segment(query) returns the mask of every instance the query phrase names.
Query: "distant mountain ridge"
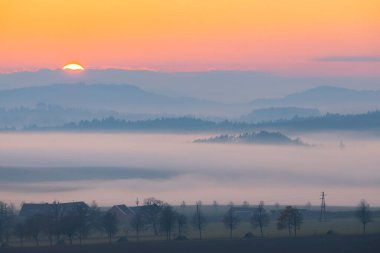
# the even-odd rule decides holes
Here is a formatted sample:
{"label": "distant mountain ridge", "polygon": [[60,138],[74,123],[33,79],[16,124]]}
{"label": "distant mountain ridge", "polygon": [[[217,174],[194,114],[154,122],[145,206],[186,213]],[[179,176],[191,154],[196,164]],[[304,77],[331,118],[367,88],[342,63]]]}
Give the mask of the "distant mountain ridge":
{"label": "distant mountain ridge", "polygon": [[0,90],[26,87],[43,86],[62,83],[71,84],[75,83],[96,84],[102,83],[107,84],[129,84],[134,85],[146,91],[173,97],[192,97],[205,100],[216,101],[223,103],[248,103],[255,99],[281,97],[303,90],[325,85],[350,88],[375,89],[379,88],[380,76],[368,77],[294,77],[286,77],[267,72],[247,71],[216,71],[194,72],[160,72],[145,70],[107,69],[87,69],[83,72],[79,73],[68,73],[59,69],[53,70],[43,69],[37,71],[6,73],[0,73]]}
{"label": "distant mountain ridge", "polygon": [[0,107],[6,108],[29,107],[33,107],[37,104],[41,103],[58,105],[62,107],[79,108],[89,110],[112,110],[117,112],[128,113],[163,114],[196,115],[210,115],[227,114],[235,109],[233,107],[219,103],[187,97],[171,97],[150,92],[145,91],[135,86],[129,85],[93,84],[94,85],[78,84],[59,84],[56,85],[33,87],[5,90],[0,90]]}
{"label": "distant mountain ridge", "polygon": [[287,120],[291,119],[295,117],[313,117],[321,115],[318,109],[312,108],[287,107],[271,107],[269,108],[256,109],[249,113],[240,117],[240,121],[251,123],[255,123],[272,121],[283,120]]}
{"label": "distant mountain ridge", "polygon": [[327,114],[323,116],[318,117],[300,118],[295,118],[291,120],[281,120],[273,122],[264,122],[256,124],[256,127],[260,128],[271,129],[282,129],[294,131],[327,131],[334,130],[367,131],[380,131],[380,111],[374,111],[363,114]]}
{"label": "distant mountain ridge", "polygon": [[269,107],[302,107],[317,108],[323,112],[355,113],[380,109],[380,90],[356,90],[344,88],[328,86],[322,86],[288,95],[282,98],[270,99],[256,99],[250,104],[256,108]]}

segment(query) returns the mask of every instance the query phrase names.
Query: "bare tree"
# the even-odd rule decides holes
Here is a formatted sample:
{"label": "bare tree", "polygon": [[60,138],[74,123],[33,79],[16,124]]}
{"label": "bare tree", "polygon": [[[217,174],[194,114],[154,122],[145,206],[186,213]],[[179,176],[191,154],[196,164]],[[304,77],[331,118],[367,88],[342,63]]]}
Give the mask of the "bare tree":
{"label": "bare tree", "polygon": [[243,207],[249,207],[249,202],[245,200],[244,202],[243,200]]}
{"label": "bare tree", "polygon": [[69,239],[71,245],[73,242],[73,238],[75,234],[79,233],[80,220],[79,215],[74,211],[72,211],[67,213],[62,217],[61,222],[61,230],[62,234],[66,235]]}
{"label": "bare tree", "polygon": [[217,213],[218,215],[218,206],[219,206],[217,201],[215,200],[214,200],[212,205],[214,209],[216,215]]}
{"label": "bare tree", "polygon": [[186,202],[184,201],[182,201],[180,206],[182,210],[182,213],[184,213],[186,206]]}
{"label": "bare tree", "polygon": [[270,221],[270,217],[264,206],[264,202],[262,201],[261,200],[258,206],[254,211],[253,215],[251,219],[251,224],[253,227],[254,228],[260,228],[261,238],[263,238],[263,228],[267,226],[269,226],[268,225]]}
{"label": "bare tree", "polygon": [[355,213],[356,216],[362,224],[363,226],[363,234],[367,233],[366,232],[366,224],[372,221],[372,213],[370,210],[370,205],[363,199],[359,203]]}
{"label": "bare tree", "polygon": [[171,239],[171,233],[175,224],[177,215],[176,213],[170,205],[164,205],[160,216],[160,229],[166,232],[166,239],[169,240]]}
{"label": "bare tree", "polygon": [[3,202],[0,201],[0,243],[2,243],[4,239],[8,243],[10,235],[11,235],[11,230],[15,220],[15,207],[11,204],[7,204]]}
{"label": "bare tree", "polygon": [[237,228],[239,222],[239,218],[235,215],[232,208],[230,208],[227,212],[223,218],[223,219],[224,226],[228,229],[229,229],[230,235],[230,239],[232,239],[232,234],[233,230]]}
{"label": "bare tree", "polygon": [[193,216],[192,222],[193,226],[199,233],[199,239],[202,240],[202,232],[204,229],[206,225],[206,219],[201,210],[201,205],[202,205],[201,201],[197,201],[196,204],[196,210]]}
{"label": "bare tree", "polygon": [[23,244],[24,240],[27,235],[26,226],[24,222],[19,222],[15,224],[14,230],[14,234],[20,241],[21,247]]}
{"label": "bare tree", "polygon": [[53,225],[54,229],[54,234],[56,241],[59,241],[62,231],[61,224],[62,224],[61,220],[63,216],[63,211],[59,203],[60,202],[54,201],[52,204],[51,213],[49,214],[52,218]]}
{"label": "bare tree", "polygon": [[118,227],[117,220],[116,216],[112,213],[110,212],[108,212],[103,216],[102,221],[103,228],[106,233],[108,237],[109,243],[113,242],[112,241],[112,237],[118,232]]}
{"label": "bare tree", "polygon": [[42,218],[42,230],[47,236],[51,247],[53,244],[53,236],[55,235],[56,231],[56,230],[60,230],[60,228],[57,228],[58,223],[55,223],[54,216],[53,216],[50,214],[44,214]]}
{"label": "bare tree", "polygon": [[95,202],[93,202],[90,207],[86,205],[79,205],[76,207],[76,211],[78,216],[78,232],[80,244],[82,244],[82,240],[83,240],[88,236],[91,231],[96,229],[99,228],[99,224],[97,222],[98,218],[99,220],[100,213],[99,208]]}
{"label": "bare tree", "polygon": [[187,217],[183,214],[177,214],[176,217],[176,219],[178,227],[178,234],[181,235],[182,235],[184,229],[187,224]]}
{"label": "bare tree", "polygon": [[293,227],[294,231],[294,236],[297,236],[297,230],[301,228],[300,227],[303,222],[303,216],[299,211],[298,209],[291,206],[287,206],[280,214],[280,218],[279,216],[277,223],[277,226],[279,230],[286,229],[287,227],[288,231],[290,237],[291,235],[291,230]]}
{"label": "bare tree", "polygon": [[153,231],[156,236],[158,235],[158,226],[160,214],[162,210],[164,203],[163,201],[153,198],[149,198],[144,200],[144,207],[143,205],[144,214],[148,223],[152,226]]}
{"label": "bare tree", "polygon": [[28,237],[32,238],[35,242],[38,247],[39,245],[39,238],[42,231],[42,226],[43,216],[38,214],[36,215],[30,216],[26,218],[25,224],[26,228],[26,233]]}
{"label": "bare tree", "polygon": [[137,241],[139,241],[140,233],[141,231],[145,230],[146,222],[145,216],[144,216],[142,211],[141,210],[137,210],[130,223],[131,227],[135,230],[136,234]]}

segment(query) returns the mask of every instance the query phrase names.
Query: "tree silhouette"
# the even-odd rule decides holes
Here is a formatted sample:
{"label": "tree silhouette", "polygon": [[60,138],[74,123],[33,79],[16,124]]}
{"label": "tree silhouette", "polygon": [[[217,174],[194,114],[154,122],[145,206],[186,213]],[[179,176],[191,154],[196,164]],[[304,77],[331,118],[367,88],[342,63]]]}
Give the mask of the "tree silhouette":
{"label": "tree silhouette", "polygon": [[42,231],[42,225],[43,219],[44,219],[42,215],[39,215],[38,214],[31,216],[27,217],[26,222],[25,220],[26,232],[27,236],[31,238],[35,241],[36,245],[39,246],[39,238]]}
{"label": "tree silhouette", "polygon": [[268,225],[270,221],[270,217],[268,213],[264,207],[264,202],[262,201],[261,200],[258,206],[254,211],[253,215],[251,219],[251,224],[253,227],[254,228],[260,228],[261,238],[263,238],[263,228],[267,226],[269,226]]}
{"label": "tree silhouette", "polygon": [[135,230],[136,234],[137,241],[139,241],[140,237],[140,232],[144,230],[145,230],[146,223],[146,219],[143,213],[140,208],[140,210],[136,210],[135,214],[132,219],[130,223],[131,227]]}
{"label": "tree silhouette", "polygon": [[96,203],[94,201],[90,207],[86,205],[79,205],[76,207],[76,211],[78,216],[78,232],[80,244],[82,244],[82,240],[83,240],[88,236],[91,231],[99,227],[99,225],[97,221],[99,219],[100,213],[99,209]]}
{"label": "tree silhouette", "polygon": [[287,206],[280,214],[280,215],[277,222],[277,226],[279,230],[288,229],[289,236],[291,236],[291,230],[293,227],[294,231],[294,236],[297,236],[297,230],[301,228],[300,227],[303,222],[303,216],[299,211],[298,209],[291,206]]}
{"label": "tree silhouette", "polygon": [[118,229],[117,219],[115,215],[113,213],[109,212],[108,212],[103,216],[102,221],[103,228],[106,233],[108,237],[109,243],[113,242],[112,241],[112,237],[117,233]]}
{"label": "tree silhouette", "polygon": [[237,228],[239,222],[239,218],[235,215],[232,208],[230,208],[227,212],[223,218],[223,219],[224,226],[228,229],[229,229],[230,235],[230,239],[232,239],[232,234],[233,230]]}
{"label": "tree silhouette", "polygon": [[199,239],[202,240],[202,232],[204,229],[206,225],[206,219],[201,210],[201,205],[202,205],[201,201],[197,201],[196,204],[196,210],[193,216],[192,222],[193,226],[199,233]]}
{"label": "tree silhouette", "polygon": [[[47,214],[43,215],[42,220],[42,231],[43,231],[45,235],[47,235],[49,241],[51,246],[53,245],[53,236],[55,235],[56,231],[57,230],[61,230],[60,224],[58,224],[56,223],[53,215],[49,213],[50,214]],[[60,227],[57,227],[58,226]]]}
{"label": "tree silhouette", "polygon": [[217,213],[218,215],[218,206],[219,206],[217,201],[215,200],[214,200],[212,205],[214,209],[216,215]]}
{"label": "tree silhouette", "polygon": [[5,203],[0,201],[0,243],[2,243],[4,239],[8,243],[10,235],[11,235],[11,230],[15,220],[15,207],[11,204],[9,205]]}
{"label": "tree silhouette", "polygon": [[15,225],[14,230],[14,234],[20,241],[21,246],[22,246],[25,238],[27,234],[26,227],[25,223],[23,222],[17,222]]}
{"label": "tree silhouette", "polygon": [[166,239],[169,240],[171,239],[171,233],[175,224],[177,215],[176,213],[170,205],[164,205],[160,216],[160,228],[164,231],[166,232]]}
{"label": "tree silhouette", "polygon": [[62,234],[66,235],[69,239],[71,245],[73,242],[73,238],[75,234],[79,233],[80,222],[80,218],[76,211],[71,211],[63,216],[61,220],[61,224]]}
{"label": "tree silhouette", "polygon": [[363,226],[363,234],[367,233],[366,232],[366,224],[372,221],[372,213],[370,210],[370,205],[363,199],[359,203],[355,213],[356,216],[362,224]]}
{"label": "tree silhouette", "polygon": [[184,229],[187,224],[187,217],[183,214],[179,214],[178,212],[176,216],[176,220],[178,227],[178,234],[181,235],[182,235]]}
{"label": "tree silhouette", "polygon": [[158,235],[158,226],[160,214],[162,210],[164,203],[163,201],[153,198],[149,198],[144,200],[144,207],[143,205],[144,214],[148,223],[152,226],[153,231],[156,236]]}

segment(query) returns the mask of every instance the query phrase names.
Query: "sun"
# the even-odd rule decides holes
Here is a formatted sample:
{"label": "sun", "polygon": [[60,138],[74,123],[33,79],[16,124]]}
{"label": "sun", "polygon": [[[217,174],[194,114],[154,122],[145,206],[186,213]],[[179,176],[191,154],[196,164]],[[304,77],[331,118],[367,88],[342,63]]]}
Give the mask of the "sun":
{"label": "sun", "polygon": [[66,70],[77,71],[81,71],[85,70],[83,66],[78,63],[72,63],[74,62],[70,63],[69,63],[62,67],[64,68],[61,69]]}

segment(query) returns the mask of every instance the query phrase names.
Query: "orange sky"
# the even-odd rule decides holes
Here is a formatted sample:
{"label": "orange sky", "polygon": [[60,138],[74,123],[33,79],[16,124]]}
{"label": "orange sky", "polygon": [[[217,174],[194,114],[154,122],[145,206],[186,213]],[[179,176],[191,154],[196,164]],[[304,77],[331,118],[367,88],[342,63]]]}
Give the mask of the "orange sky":
{"label": "orange sky", "polygon": [[[87,0],[0,0],[0,72],[7,72],[45,68],[58,68],[70,61],[77,61],[89,68],[148,68],[163,71],[203,71],[212,69],[223,70],[255,70],[294,75],[378,75],[380,71],[380,0],[181,0],[109,0],[105,1]],[[343,61],[316,61],[323,57],[352,57]]]}

